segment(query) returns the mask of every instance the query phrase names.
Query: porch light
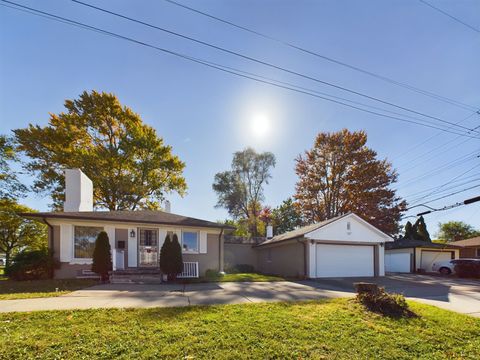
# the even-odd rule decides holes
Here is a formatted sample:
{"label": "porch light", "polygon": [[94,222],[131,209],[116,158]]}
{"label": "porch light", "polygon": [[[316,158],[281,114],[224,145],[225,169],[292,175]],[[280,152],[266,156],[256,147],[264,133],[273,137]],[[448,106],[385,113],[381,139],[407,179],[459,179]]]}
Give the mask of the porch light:
{"label": "porch light", "polygon": [[136,235],[135,231],[133,228],[130,233],[130,237],[134,238]]}

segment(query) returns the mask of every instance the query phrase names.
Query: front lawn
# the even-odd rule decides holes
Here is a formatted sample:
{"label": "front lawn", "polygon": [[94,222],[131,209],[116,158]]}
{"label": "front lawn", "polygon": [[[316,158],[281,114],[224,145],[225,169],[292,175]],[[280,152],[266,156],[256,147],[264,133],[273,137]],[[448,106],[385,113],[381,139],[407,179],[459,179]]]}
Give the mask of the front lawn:
{"label": "front lawn", "polygon": [[46,297],[59,296],[70,292],[76,290],[94,285],[99,282],[94,280],[74,279],[57,280],[53,279],[43,280],[20,281],[9,280],[5,278],[0,280],[0,300]]}
{"label": "front lawn", "polygon": [[8,359],[19,358],[25,359],[44,358],[127,359],[131,358],[220,359],[271,358],[314,359],[455,359],[480,359],[480,320],[426,305],[411,302],[411,307],[421,317],[396,320],[364,311],[362,307],[350,299],[337,299],[311,302],[287,303],[268,303],[145,309],[111,309],[0,314],[0,358]]}

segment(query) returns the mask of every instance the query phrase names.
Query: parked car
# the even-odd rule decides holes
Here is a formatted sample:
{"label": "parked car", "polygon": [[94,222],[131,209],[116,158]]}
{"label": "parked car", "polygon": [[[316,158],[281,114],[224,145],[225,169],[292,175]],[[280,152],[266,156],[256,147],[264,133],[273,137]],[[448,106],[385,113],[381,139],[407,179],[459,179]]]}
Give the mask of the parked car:
{"label": "parked car", "polygon": [[438,272],[444,275],[448,275],[454,273],[455,271],[454,269],[456,264],[458,261],[467,262],[480,262],[480,259],[473,259],[463,258],[461,259],[450,260],[444,261],[440,261],[433,263],[432,268],[433,272]]}

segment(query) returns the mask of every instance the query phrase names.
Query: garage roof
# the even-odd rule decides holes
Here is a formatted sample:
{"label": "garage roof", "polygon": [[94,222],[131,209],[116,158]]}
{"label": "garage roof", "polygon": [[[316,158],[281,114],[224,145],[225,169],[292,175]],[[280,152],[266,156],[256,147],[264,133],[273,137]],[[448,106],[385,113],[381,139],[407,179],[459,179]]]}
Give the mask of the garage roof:
{"label": "garage roof", "polygon": [[461,248],[458,246],[448,244],[431,242],[427,242],[422,240],[404,239],[399,239],[392,242],[384,244],[387,250],[408,248],[423,247],[445,249],[451,248],[454,249]]}
{"label": "garage roof", "polygon": [[453,244],[459,246],[463,247],[476,246],[480,246],[480,237],[475,237],[469,239],[461,240],[453,242]]}

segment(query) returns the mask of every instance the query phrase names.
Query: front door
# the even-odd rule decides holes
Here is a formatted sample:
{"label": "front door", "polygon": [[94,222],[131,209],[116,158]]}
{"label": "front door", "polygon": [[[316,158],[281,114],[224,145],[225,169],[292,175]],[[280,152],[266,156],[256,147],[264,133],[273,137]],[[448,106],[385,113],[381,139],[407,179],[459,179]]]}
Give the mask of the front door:
{"label": "front door", "polygon": [[143,229],[142,227],[139,231],[139,244],[138,248],[139,258],[139,267],[158,267],[158,229]]}

